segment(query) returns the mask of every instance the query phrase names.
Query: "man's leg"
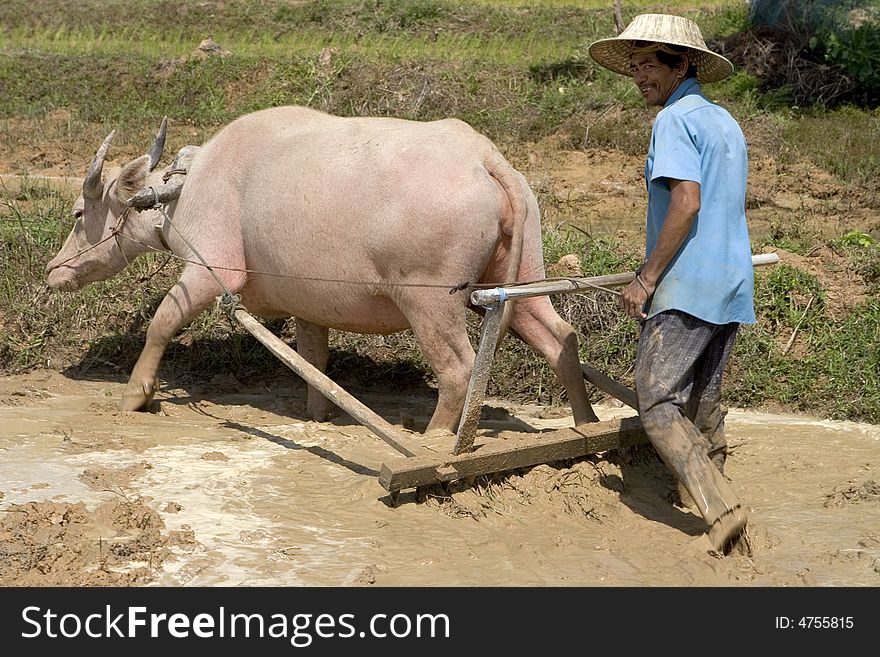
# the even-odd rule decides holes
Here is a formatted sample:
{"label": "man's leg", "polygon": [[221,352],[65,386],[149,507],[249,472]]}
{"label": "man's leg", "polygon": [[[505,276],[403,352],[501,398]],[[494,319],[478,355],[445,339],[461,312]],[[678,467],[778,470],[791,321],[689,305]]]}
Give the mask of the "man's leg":
{"label": "man's leg", "polygon": [[709,527],[709,537],[716,549],[722,550],[740,533],[746,522],[746,513],[728,483],[711,462],[704,447],[702,434],[686,416],[688,393],[692,392],[695,365],[720,327],[699,320],[684,313],[669,311],[644,321],[636,361],[636,386],[642,423],[651,441],[667,465],[687,489]]}
{"label": "man's leg", "polygon": [[687,405],[687,415],[694,423],[701,434],[703,447],[714,465],[723,474],[728,450],[724,427],[724,412],[721,405],[721,392],[722,380],[737,333],[739,326],[736,322],[719,327],[700,358],[696,362],[693,375],[693,382]]}

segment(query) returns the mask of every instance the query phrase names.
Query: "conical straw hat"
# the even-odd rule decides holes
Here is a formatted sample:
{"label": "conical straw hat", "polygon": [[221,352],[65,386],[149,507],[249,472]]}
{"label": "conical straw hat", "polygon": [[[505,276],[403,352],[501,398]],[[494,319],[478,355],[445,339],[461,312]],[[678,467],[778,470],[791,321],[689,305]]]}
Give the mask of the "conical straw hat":
{"label": "conical straw hat", "polygon": [[617,73],[630,76],[630,58],[634,41],[644,41],[690,48],[691,61],[696,67],[698,80],[705,83],[718,81],[730,75],[733,71],[733,64],[726,58],[709,50],[696,23],[684,17],[664,14],[643,14],[636,17],[618,37],[599,40],[590,45],[589,54],[599,64]]}

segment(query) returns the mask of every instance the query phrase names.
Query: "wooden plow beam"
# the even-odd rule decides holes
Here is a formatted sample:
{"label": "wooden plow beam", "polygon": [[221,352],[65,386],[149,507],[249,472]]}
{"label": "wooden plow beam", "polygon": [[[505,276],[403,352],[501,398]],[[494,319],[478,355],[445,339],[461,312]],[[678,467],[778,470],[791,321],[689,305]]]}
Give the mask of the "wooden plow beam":
{"label": "wooden plow beam", "polygon": [[[237,306],[232,312],[233,317],[250,333],[298,375],[405,457],[381,465],[379,483],[392,494],[406,488],[413,488],[582,456],[623,446],[638,444],[647,441],[637,417],[596,423],[579,427],[540,433],[505,432],[498,438],[482,437],[470,453],[456,455],[444,454],[414,443],[412,438],[361,403],[273,334],[243,308]],[[481,410],[478,406],[476,412],[477,419]]]}
{"label": "wooden plow beam", "polygon": [[321,393],[394,448],[408,457],[412,457],[431,454],[430,450],[412,442],[410,438],[348,393],[273,334],[243,308],[237,306],[232,313],[236,320],[285,364]]}
{"label": "wooden plow beam", "polygon": [[379,483],[392,494],[406,488],[413,488],[582,456],[623,446],[638,444],[647,440],[637,417],[627,418],[541,433],[504,432],[498,438],[482,437],[471,453],[457,455],[443,454],[415,443],[411,437],[371,410],[343,389],[273,334],[243,308],[237,306],[231,313],[237,321],[286,365],[337,405],[395,449],[405,457],[381,465]]}

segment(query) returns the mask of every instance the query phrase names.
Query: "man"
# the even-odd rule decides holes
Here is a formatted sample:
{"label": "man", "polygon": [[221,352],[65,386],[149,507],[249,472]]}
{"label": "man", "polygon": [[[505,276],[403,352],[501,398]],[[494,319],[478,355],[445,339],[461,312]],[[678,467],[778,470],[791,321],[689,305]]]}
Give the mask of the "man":
{"label": "man", "polygon": [[653,445],[692,498],[708,526],[708,536],[714,548],[724,553],[743,531],[748,515],[722,473],[727,452],[720,395],[721,380],[740,323],[755,323],[751,250],[745,215],[747,153],[743,131],[727,111],[703,97],[700,85],[726,78],[734,68],[727,59],[707,49],[698,26],[686,18],[656,13],[637,16],[619,37],[597,41],[589,47],[591,58],[608,69],[632,77],[649,106],[662,107],[654,122],[645,171],[648,195],[646,261],[622,296],[622,306],[629,315],[642,321],[635,375],[641,421]]}

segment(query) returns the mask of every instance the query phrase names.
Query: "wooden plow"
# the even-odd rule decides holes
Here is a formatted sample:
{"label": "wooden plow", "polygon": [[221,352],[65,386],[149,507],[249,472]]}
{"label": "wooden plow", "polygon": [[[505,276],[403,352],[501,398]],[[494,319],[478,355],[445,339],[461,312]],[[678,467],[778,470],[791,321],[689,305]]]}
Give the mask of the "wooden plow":
{"label": "wooden plow", "polygon": [[[481,337],[454,446],[450,454],[414,442],[412,435],[391,424],[344,390],[268,330],[242,307],[234,306],[230,314],[248,331],[300,377],[404,456],[381,464],[379,483],[389,494],[392,502],[396,502],[400,491],[566,459],[570,459],[647,442],[638,415],[545,432],[504,432],[495,437],[477,435],[478,423],[500,332],[505,303],[519,298],[586,291],[600,287],[616,287],[629,284],[636,277],[634,272],[585,278],[572,278],[511,287],[502,287],[472,292],[471,302],[485,309]],[[583,377],[599,389],[637,411],[636,392],[582,362]],[[778,263],[778,254],[765,254],[752,257],[753,266]]]}

